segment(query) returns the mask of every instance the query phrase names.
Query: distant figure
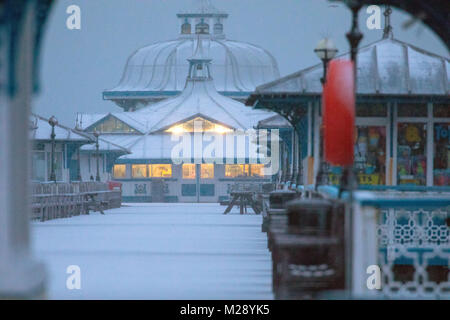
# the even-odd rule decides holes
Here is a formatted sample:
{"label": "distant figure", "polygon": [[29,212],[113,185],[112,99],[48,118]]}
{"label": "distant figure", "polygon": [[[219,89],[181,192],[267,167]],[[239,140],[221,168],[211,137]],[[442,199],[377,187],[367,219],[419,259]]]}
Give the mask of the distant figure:
{"label": "distant figure", "polygon": [[92,181],[94,181],[94,178],[92,174],[90,177],[91,182]]}

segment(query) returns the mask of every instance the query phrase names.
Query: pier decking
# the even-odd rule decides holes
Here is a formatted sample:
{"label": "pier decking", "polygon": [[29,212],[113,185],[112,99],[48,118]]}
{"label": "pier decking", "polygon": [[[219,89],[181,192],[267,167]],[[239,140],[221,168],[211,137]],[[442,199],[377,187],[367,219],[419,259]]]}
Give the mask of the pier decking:
{"label": "pier decking", "polygon": [[[131,204],[118,209],[107,210],[103,216],[97,213],[43,222],[32,222],[33,243],[36,255],[44,261],[48,269],[49,279],[47,294],[50,299],[272,299],[271,274],[271,257],[267,247],[266,234],[261,232],[261,215],[240,215],[238,209],[233,209],[229,215],[223,215],[223,208],[218,204]],[[69,265],[78,265],[81,270],[81,290],[70,290],[66,288],[66,281],[69,276],[65,271]]]}

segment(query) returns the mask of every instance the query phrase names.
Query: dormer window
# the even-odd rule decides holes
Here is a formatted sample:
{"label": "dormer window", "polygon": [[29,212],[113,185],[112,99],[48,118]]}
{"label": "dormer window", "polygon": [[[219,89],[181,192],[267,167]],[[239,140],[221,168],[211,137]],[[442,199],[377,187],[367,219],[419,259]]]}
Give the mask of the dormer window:
{"label": "dormer window", "polygon": [[191,34],[191,25],[186,19],[185,22],[182,24],[181,31],[182,34]]}
{"label": "dormer window", "polygon": [[217,35],[223,34],[223,24],[219,22],[214,24],[214,34]]}
{"label": "dormer window", "polygon": [[209,25],[207,23],[206,24],[202,18],[201,22],[196,25],[196,34],[209,34]]}

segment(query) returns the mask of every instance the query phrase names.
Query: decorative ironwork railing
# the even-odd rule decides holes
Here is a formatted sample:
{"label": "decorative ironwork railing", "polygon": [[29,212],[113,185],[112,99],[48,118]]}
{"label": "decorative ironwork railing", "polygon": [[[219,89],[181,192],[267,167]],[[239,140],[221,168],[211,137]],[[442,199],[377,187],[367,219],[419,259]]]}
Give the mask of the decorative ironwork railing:
{"label": "decorative ironwork railing", "polygon": [[372,249],[377,248],[376,261],[381,270],[381,293],[386,298],[450,299],[450,274],[449,270],[450,260],[450,194],[441,194],[437,197],[418,193],[414,194],[404,194],[402,198],[392,196],[388,197],[367,199],[360,202],[361,210],[353,213],[363,215],[364,211],[371,208],[377,208],[373,226],[375,230],[375,238],[359,239],[353,241],[374,241],[377,243],[367,245]]}

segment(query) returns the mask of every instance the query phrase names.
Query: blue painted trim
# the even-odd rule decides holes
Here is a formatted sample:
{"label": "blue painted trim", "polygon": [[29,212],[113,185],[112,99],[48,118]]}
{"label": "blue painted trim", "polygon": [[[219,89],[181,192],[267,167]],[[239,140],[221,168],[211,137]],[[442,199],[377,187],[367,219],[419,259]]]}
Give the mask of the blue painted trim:
{"label": "blue painted trim", "polygon": [[450,198],[415,198],[391,199],[384,198],[380,199],[363,199],[359,201],[362,206],[372,206],[378,208],[413,208],[417,209],[422,208],[442,208],[450,206]]}
{"label": "blue painted trim", "polygon": [[442,186],[424,186],[402,185],[392,186],[380,185],[360,185],[357,190],[379,191],[386,191],[390,190],[401,191],[410,191],[431,192],[450,192],[450,187]]}
{"label": "blue painted trim", "polygon": [[122,198],[122,202],[140,202],[138,203],[147,202],[152,202],[152,197],[150,196],[123,196]]}
{"label": "blue painted trim", "polygon": [[319,192],[326,195],[331,198],[336,199],[338,198],[339,194],[339,188],[335,187],[337,186],[331,186],[328,185],[324,186],[318,186],[317,188],[318,192]]}
{"label": "blue painted trim", "polygon": [[179,200],[177,196],[165,196],[164,198],[166,203],[175,203],[179,202]]}

